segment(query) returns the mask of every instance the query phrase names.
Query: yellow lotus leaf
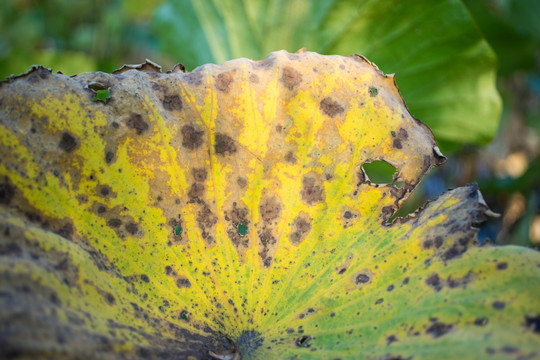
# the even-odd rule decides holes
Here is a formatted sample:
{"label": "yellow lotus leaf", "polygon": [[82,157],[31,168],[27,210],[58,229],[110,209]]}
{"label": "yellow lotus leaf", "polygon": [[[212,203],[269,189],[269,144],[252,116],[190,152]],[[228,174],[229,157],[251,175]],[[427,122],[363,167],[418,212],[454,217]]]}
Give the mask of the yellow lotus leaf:
{"label": "yellow lotus leaf", "polygon": [[[0,85],[0,357],[32,359],[426,359],[531,359],[540,357],[540,254],[520,247],[477,246],[475,225],[490,214],[475,184],[447,192],[411,217],[387,222],[429,169],[443,162],[430,129],[410,115],[391,77],[361,56],[322,56],[312,52],[289,53],[279,50],[261,61],[238,59],[219,65],[204,65],[187,74],[180,66],[165,74],[154,63],[125,67],[112,74],[86,73],[70,77],[39,67]],[[362,165],[383,161],[397,169],[389,184],[374,184]]]}

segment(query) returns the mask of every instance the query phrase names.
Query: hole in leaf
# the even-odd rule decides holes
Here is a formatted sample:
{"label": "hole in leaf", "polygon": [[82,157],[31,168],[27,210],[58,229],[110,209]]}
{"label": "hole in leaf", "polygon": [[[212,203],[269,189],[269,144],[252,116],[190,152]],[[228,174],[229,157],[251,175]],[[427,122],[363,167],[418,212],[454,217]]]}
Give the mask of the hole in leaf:
{"label": "hole in leaf", "polygon": [[97,90],[95,91],[96,93],[93,99],[91,100],[94,102],[101,101],[106,104],[107,102],[111,97],[109,88],[101,90]]}
{"label": "hole in leaf", "polygon": [[[367,163],[365,163],[361,166],[372,184],[378,184],[376,185],[387,184],[392,183],[396,172],[396,168],[385,161],[380,160]],[[401,181],[401,187],[403,184]]]}
{"label": "hole in leaf", "polygon": [[404,183],[403,181],[398,181],[394,183],[393,186],[398,189],[401,189],[403,187]]}
{"label": "hole in leaf", "polygon": [[180,235],[182,231],[182,227],[178,224],[174,226],[174,234],[175,236],[179,236]]}
{"label": "hole in leaf", "polygon": [[304,335],[296,340],[296,345],[299,347],[306,347],[306,348],[311,346],[311,343],[312,337],[308,335]]}
{"label": "hole in leaf", "polygon": [[187,311],[183,310],[180,314],[180,319],[184,320],[185,321],[189,321],[189,315]]}
{"label": "hole in leaf", "polygon": [[379,93],[378,92],[377,88],[373,87],[370,87],[369,90],[370,96],[374,97],[375,96]]}
{"label": "hole in leaf", "polygon": [[238,234],[241,236],[245,236],[247,233],[248,228],[247,225],[239,223],[237,227]]}

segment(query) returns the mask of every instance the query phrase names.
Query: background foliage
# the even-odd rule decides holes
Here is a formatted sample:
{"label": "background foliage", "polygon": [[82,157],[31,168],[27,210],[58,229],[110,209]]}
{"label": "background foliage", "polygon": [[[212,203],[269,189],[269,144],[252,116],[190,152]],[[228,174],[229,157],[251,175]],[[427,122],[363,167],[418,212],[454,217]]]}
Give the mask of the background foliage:
{"label": "background foliage", "polygon": [[[26,71],[33,64],[41,64],[68,74],[99,70],[109,72],[125,63],[141,63],[148,57],[167,70],[180,61],[189,69],[207,62],[222,62],[235,57],[264,58],[268,52],[283,48],[293,52],[301,47],[327,54],[361,53],[373,61],[386,73],[396,73],[398,84],[413,114],[431,127],[444,152],[450,156],[449,164],[429,176],[416,196],[408,201],[401,214],[412,211],[424,201],[449,188],[477,180],[491,207],[502,214],[502,220],[492,221],[485,226],[482,236],[499,242],[538,246],[540,242],[540,159],[539,155],[540,115],[539,26],[540,4],[534,0],[428,1],[403,2],[395,1],[362,2],[354,1],[251,1],[242,6],[240,1],[127,1],[9,0],[0,2],[0,78]],[[503,114],[500,118],[500,100],[493,87],[496,60],[492,48],[498,57],[497,86],[503,99]]]}

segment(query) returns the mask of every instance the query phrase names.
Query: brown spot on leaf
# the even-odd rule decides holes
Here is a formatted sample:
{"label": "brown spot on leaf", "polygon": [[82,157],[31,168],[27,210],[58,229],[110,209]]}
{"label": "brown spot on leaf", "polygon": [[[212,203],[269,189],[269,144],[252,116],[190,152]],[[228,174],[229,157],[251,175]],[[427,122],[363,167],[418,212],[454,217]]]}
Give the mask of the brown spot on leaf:
{"label": "brown spot on leaf", "polygon": [[238,177],[237,179],[237,183],[240,187],[241,188],[245,188],[247,185],[247,181],[246,179],[242,177]]}
{"label": "brown spot on leaf", "polygon": [[181,289],[184,288],[189,288],[191,287],[191,283],[188,278],[182,277],[178,277],[175,282],[176,282],[177,287]]}
{"label": "brown spot on leaf", "polygon": [[69,240],[72,240],[72,237],[74,232],[74,228],[72,223],[66,223],[66,224],[59,228],[56,233],[61,236]]}
{"label": "brown spot on leaf", "polygon": [[189,125],[185,125],[181,128],[182,140],[182,146],[190,150],[198,149],[203,143],[203,139],[204,131],[197,131],[193,126]]}
{"label": "brown spot on leaf", "polygon": [[315,183],[317,178],[307,175],[303,177],[301,195],[303,201],[309,205],[312,205],[317,202],[323,201],[323,188]]}
{"label": "brown spot on leaf", "polygon": [[234,81],[233,79],[232,72],[227,72],[225,73],[220,73],[217,77],[215,83],[215,87],[220,91],[225,92],[229,92],[230,88],[230,84]]}
{"label": "brown spot on leaf", "polygon": [[249,79],[250,82],[254,83],[258,83],[259,81],[259,77],[255,74],[250,74]]}
{"label": "brown spot on leaf", "polygon": [[441,282],[441,280],[438,274],[435,273],[427,278],[425,281],[426,284],[432,287],[437,291],[439,291],[441,290],[443,286]]}
{"label": "brown spot on leaf", "polygon": [[105,154],[105,160],[107,164],[109,164],[114,160],[115,154],[114,152],[108,151]]}
{"label": "brown spot on leaf", "polygon": [[292,151],[291,151],[286,154],[285,159],[286,161],[292,164],[296,164],[297,163],[297,159],[295,155]]}
{"label": "brown spot on leaf", "polygon": [[505,302],[499,301],[495,301],[492,303],[492,307],[497,310],[501,310],[505,308],[506,304]]}
{"label": "brown spot on leaf", "polygon": [[198,85],[200,85],[202,82],[202,76],[201,72],[197,71],[192,71],[194,72],[187,73],[183,75],[184,80],[189,84]]}
{"label": "brown spot on leaf", "polygon": [[1,184],[0,185],[0,204],[3,205],[9,205],[15,194],[15,187],[10,184],[7,181]]}
{"label": "brown spot on leaf", "polygon": [[476,318],[474,322],[474,325],[479,326],[486,326],[489,321],[490,320],[486,317],[478,317],[480,318]]}
{"label": "brown spot on leaf", "polygon": [[193,168],[192,170],[192,174],[196,182],[202,182],[206,181],[207,177],[207,170],[204,168]]}
{"label": "brown spot on leaf", "polygon": [[535,333],[540,334],[540,315],[526,315],[525,318],[525,326],[531,330]]}
{"label": "brown spot on leaf", "polygon": [[165,96],[162,102],[164,109],[170,111],[175,111],[173,110],[179,111],[181,110],[183,105],[181,99],[179,95],[169,95]]}
{"label": "brown spot on leaf", "polygon": [[407,131],[403,128],[400,128],[398,132],[398,137],[403,140],[404,140],[408,139],[408,135]]}
{"label": "brown spot on leaf", "polygon": [[498,262],[496,266],[497,270],[504,270],[508,268],[508,263],[506,262]]}
{"label": "brown spot on leaf", "polygon": [[290,67],[284,67],[282,75],[281,80],[284,85],[290,90],[291,90],[295,87],[301,82],[302,78],[301,74],[297,71],[294,69]]}
{"label": "brown spot on leaf", "polygon": [[440,322],[433,322],[427,329],[425,334],[429,334],[435,338],[441,337],[447,333],[451,330],[453,326],[451,324],[447,324]]}
{"label": "brown spot on leaf", "polygon": [[107,221],[107,224],[109,227],[116,228],[120,227],[122,225],[122,221],[120,219],[116,218],[112,218]]}
{"label": "brown spot on leaf", "polygon": [[311,229],[311,219],[306,213],[302,212],[293,220],[293,227],[290,238],[293,244],[299,244],[307,235]]}
{"label": "brown spot on leaf", "polygon": [[63,132],[61,139],[59,143],[59,148],[66,152],[68,152],[72,151],[76,148],[77,144],[77,140],[74,136],[67,132]]}
{"label": "brown spot on leaf", "polygon": [[396,138],[396,139],[393,140],[393,147],[397,149],[402,149],[402,145],[401,140]]}
{"label": "brown spot on leaf", "polygon": [[277,197],[273,195],[273,197],[263,199],[260,204],[259,209],[263,221],[269,222],[278,218],[280,214],[281,210],[281,205]]}
{"label": "brown spot on leaf", "polygon": [[217,133],[215,137],[215,143],[214,147],[215,149],[215,153],[219,155],[225,155],[226,153],[233,154],[237,151],[236,144],[234,140],[229,136],[225,134],[221,133]]}
{"label": "brown spot on leaf", "polygon": [[139,230],[139,226],[135,223],[133,222],[129,222],[125,227],[129,234],[133,235],[137,234]]}
{"label": "brown spot on leaf", "polygon": [[333,117],[343,112],[344,108],[336,101],[328,97],[327,97],[320,101],[320,108],[322,112],[331,117]]}
{"label": "brown spot on leaf", "polygon": [[203,184],[199,183],[193,183],[190,188],[189,192],[188,193],[189,198],[191,199],[190,202],[193,202],[198,199],[202,199],[205,192],[205,187]]}
{"label": "brown spot on leaf", "polygon": [[198,211],[196,220],[201,231],[201,235],[207,244],[213,244],[215,240],[208,231],[216,224],[218,220],[216,216],[212,212],[206,203],[201,203],[201,209]]}
{"label": "brown spot on leaf", "polygon": [[369,275],[364,273],[360,273],[362,274],[358,274],[355,278],[355,284],[358,285],[362,284],[369,283],[371,279]]}
{"label": "brown spot on leaf", "polygon": [[146,131],[149,127],[148,123],[145,122],[140,114],[131,114],[126,123],[127,126],[137,131],[138,136],[139,135]]}

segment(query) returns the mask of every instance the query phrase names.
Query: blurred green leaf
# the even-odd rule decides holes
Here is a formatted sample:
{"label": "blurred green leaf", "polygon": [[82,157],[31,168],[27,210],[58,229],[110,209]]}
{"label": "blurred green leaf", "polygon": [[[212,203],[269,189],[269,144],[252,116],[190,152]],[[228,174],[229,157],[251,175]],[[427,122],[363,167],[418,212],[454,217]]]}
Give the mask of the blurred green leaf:
{"label": "blurred green leaf", "polygon": [[210,0],[169,0],[157,9],[152,25],[159,38],[162,51],[174,57],[189,69],[208,62],[220,63],[236,57],[263,59],[269,52],[281,49],[295,51],[302,48],[327,54],[362,54],[374,62],[386,73],[397,73],[397,82],[412,113],[430,126],[446,148],[465,143],[484,143],[490,140],[497,130],[501,108],[501,101],[495,87],[495,56],[462,3],[454,0],[433,1],[425,0],[399,2],[390,0],[362,2],[352,0],[318,1],[291,0],[255,1],[226,0],[218,2]]}

